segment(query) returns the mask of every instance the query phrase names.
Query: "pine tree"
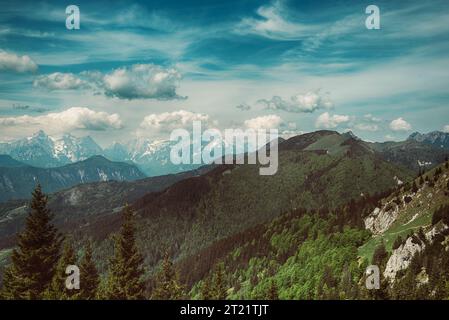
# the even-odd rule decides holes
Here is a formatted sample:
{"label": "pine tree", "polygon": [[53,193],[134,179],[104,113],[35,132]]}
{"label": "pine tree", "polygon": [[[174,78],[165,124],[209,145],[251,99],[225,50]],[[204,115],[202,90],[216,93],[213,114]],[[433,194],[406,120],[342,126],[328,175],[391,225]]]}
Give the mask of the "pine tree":
{"label": "pine tree", "polygon": [[388,253],[386,250],[384,242],[382,241],[376,248],[373,255],[372,262],[373,264],[378,266],[382,270],[385,266],[387,262],[388,257]]}
{"label": "pine tree", "polygon": [[224,264],[220,262],[217,266],[214,277],[213,286],[212,293],[213,291],[213,298],[219,300],[225,300],[227,296],[227,291],[225,285],[225,275]]}
{"label": "pine tree", "polygon": [[39,184],[32,193],[31,210],[26,219],[25,228],[18,236],[17,248],[13,250],[11,257],[12,262],[5,272],[4,285],[4,296],[9,299],[39,299],[43,297],[44,292],[48,289],[53,278],[59,257],[61,242],[61,237],[57,230],[51,223],[53,216],[47,207],[47,198],[42,191]]}
{"label": "pine tree", "polygon": [[91,300],[96,299],[99,282],[99,277],[97,269],[93,260],[92,246],[89,240],[85,247],[85,251],[82,259],[80,263],[80,290],[79,294],[77,298],[85,300]]}
{"label": "pine tree", "polygon": [[56,268],[54,277],[53,278],[51,284],[44,297],[47,299],[58,300],[66,300],[73,299],[78,290],[74,289],[70,290],[66,288],[66,280],[68,275],[66,273],[66,268],[70,265],[76,265],[77,261],[77,258],[71,242],[70,240],[66,240],[64,243],[63,251]]}
{"label": "pine tree", "polygon": [[155,288],[153,292],[152,298],[158,300],[172,300],[181,299],[183,296],[184,287],[179,283],[179,277],[175,269],[171,260],[168,252],[166,252],[162,263],[162,267],[160,271],[156,277],[156,284]]}
{"label": "pine tree", "polygon": [[134,212],[130,206],[126,205],[122,212],[122,217],[123,223],[119,234],[115,236],[114,243],[114,256],[110,261],[106,290],[105,294],[107,299],[133,300],[145,298],[145,283],[143,278],[144,274],[143,262],[144,260],[136,245],[134,219]]}
{"label": "pine tree", "polygon": [[415,193],[418,191],[418,188],[415,182],[416,181],[413,181],[412,188],[412,192]]}
{"label": "pine tree", "polygon": [[207,276],[203,281],[201,288],[201,299],[204,300],[211,300],[212,298],[212,294],[211,281],[209,276]]}
{"label": "pine tree", "polygon": [[423,176],[420,176],[419,183],[420,186],[423,186],[424,185],[424,181]]}
{"label": "pine tree", "polygon": [[266,295],[267,300],[277,300],[279,299],[278,292],[278,288],[276,283],[274,279],[271,279],[270,284],[268,288],[267,297]]}

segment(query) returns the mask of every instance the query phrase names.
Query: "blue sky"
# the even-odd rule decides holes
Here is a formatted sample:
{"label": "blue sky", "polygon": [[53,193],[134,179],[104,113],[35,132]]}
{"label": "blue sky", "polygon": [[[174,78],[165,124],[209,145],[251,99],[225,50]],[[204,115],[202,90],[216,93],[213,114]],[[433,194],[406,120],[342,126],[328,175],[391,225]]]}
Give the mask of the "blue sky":
{"label": "blue sky", "polygon": [[[78,136],[91,135],[103,145],[116,141],[125,141],[140,136],[152,139],[167,139],[172,128],[191,126],[191,120],[201,119],[206,125],[221,128],[242,127],[279,128],[285,135],[322,129],[351,130],[363,139],[380,141],[404,139],[413,131],[449,130],[449,4],[445,1],[249,1],[77,1],[81,16],[81,29],[69,31],[65,26],[67,3],[59,1],[0,1],[0,140],[10,140],[29,135],[40,129],[57,136],[68,132]],[[365,26],[365,8],[372,3],[380,8],[381,30],[368,30]]]}

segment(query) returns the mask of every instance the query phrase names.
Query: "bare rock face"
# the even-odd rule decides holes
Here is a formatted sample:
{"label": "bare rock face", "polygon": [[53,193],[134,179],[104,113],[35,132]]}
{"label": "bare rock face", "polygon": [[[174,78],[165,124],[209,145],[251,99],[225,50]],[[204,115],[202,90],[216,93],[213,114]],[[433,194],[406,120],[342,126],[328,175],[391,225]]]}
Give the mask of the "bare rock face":
{"label": "bare rock face", "polygon": [[[400,247],[394,250],[387,263],[384,273],[384,277],[390,280],[390,281],[394,281],[397,273],[401,270],[408,268],[414,255],[418,252],[420,252],[425,248],[425,244],[421,241],[413,237],[409,237]],[[414,243],[418,241],[420,243]]]}
{"label": "bare rock face", "polygon": [[400,247],[394,250],[387,263],[384,273],[384,277],[388,279],[393,282],[395,278],[397,273],[401,270],[407,269],[410,264],[412,259],[416,253],[421,252],[426,246],[425,242],[430,243],[434,240],[436,236],[447,229],[448,229],[448,226],[440,222],[427,232],[425,234],[425,241],[421,240],[416,236],[409,237]]}
{"label": "bare rock face", "polygon": [[399,208],[395,205],[390,206],[386,206],[383,208],[375,208],[373,212],[366,218],[364,222],[365,224],[365,228],[369,230],[374,234],[380,234],[386,231],[394,222],[397,218],[399,213]]}

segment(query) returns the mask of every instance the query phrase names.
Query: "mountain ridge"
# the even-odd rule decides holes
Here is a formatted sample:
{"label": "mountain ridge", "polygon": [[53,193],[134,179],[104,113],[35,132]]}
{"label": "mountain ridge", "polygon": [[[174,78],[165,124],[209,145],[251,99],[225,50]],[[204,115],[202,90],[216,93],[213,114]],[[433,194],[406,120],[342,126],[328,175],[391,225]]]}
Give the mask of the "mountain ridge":
{"label": "mountain ridge", "polygon": [[0,166],[0,201],[15,199],[21,199],[30,197],[32,191],[37,183],[41,184],[44,191],[49,193],[70,187],[77,184],[97,181],[116,180],[120,181],[127,180],[135,180],[145,178],[145,176],[136,166],[125,163],[111,161],[101,156],[94,156],[85,160],[53,168],[39,168],[28,165],[14,166]]}

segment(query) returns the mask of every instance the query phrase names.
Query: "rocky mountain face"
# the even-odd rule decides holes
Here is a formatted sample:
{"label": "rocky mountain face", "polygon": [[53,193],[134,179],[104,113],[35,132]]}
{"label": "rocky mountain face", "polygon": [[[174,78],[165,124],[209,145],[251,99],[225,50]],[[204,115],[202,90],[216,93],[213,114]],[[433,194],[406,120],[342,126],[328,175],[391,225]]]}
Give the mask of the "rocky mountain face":
{"label": "rocky mountain face", "polygon": [[37,167],[47,168],[59,166],[84,160],[93,156],[102,154],[102,149],[90,136],[79,138],[75,137],[69,134],[64,135],[61,139],[56,139],[49,136],[42,130],[32,136],[27,138],[21,139],[13,142],[0,144],[0,154],[6,154],[17,160],[29,165]]}
{"label": "rocky mountain face", "polygon": [[0,143],[0,155],[8,155],[14,159],[32,166],[44,168],[49,168],[61,166],[72,163],[78,162],[97,155],[101,155],[112,161],[129,162],[137,165],[139,169],[148,176],[152,176],[163,175],[191,170],[198,168],[202,165],[175,165],[170,162],[170,147],[177,142],[163,141],[153,141],[148,139],[142,138],[132,140],[125,144],[115,143],[103,150],[90,136],[80,138],[67,134],[59,138],[50,137],[42,130],[30,137],[7,143]]}
{"label": "rocky mountain face", "polygon": [[445,132],[437,131],[433,131],[433,132],[422,134],[418,132],[415,132],[410,135],[407,140],[413,140],[419,142],[420,142],[431,145],[437,148],[449,150],[449,133]]}
{"label": "rocky mountain face", "polygon": [[178,142],[156,140],[155,141],[144,138],[137,138],[139,139],[134,139],[125,144],[115,143],[104,149],[104,154],[107,158],[118,161],[128,161],[134,163],[148,176],[166,175],[167,174],[175,173],[192,170],[200,167],[202,165],[194,165],[196,164],[186,165],[182,164],[178,165],[173,164],[170,160],[170,153],[171,147]]}
{"label": "rocky mountain face", "polygon": [[41,184],[44,191],[50,193],[74,186],[83,183],[114,180],[119,181],[127,181],[141,179],[146,176],[135,166],[130,164],[118,162],[112,162],[101,156],[95,156],[82,161],[60,167],[52,168],[39,168],[23,164],[19,166],[12,158],[7,164],[3,156],[0,162],[0,201],[29,198],[32,191],[37,183]]}

